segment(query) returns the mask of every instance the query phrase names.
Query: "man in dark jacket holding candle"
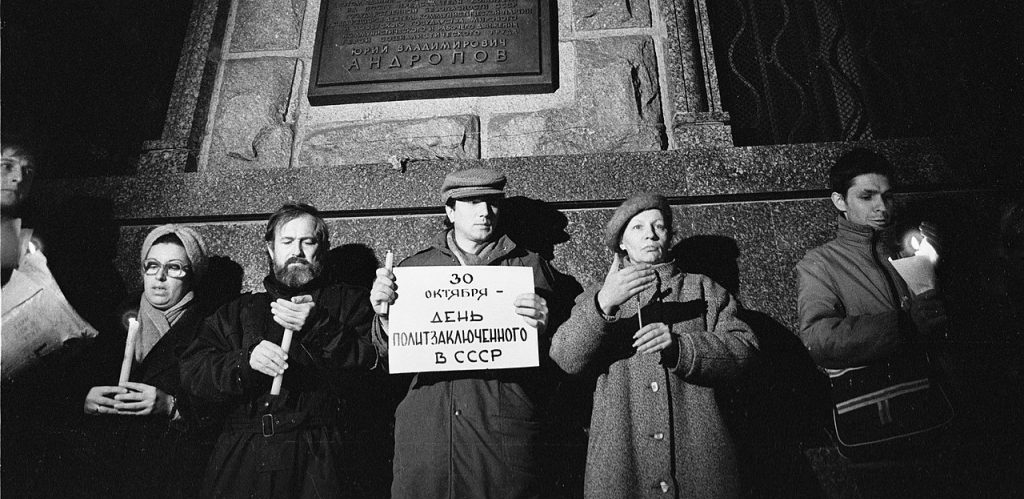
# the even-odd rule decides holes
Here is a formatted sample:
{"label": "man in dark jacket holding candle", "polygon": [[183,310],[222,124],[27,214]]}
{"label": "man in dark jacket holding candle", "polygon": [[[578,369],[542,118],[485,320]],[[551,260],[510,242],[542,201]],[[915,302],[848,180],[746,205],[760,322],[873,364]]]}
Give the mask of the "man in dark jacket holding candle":
{"label": "man in dark jacket holding candle", "polygon": [[[348,449],[343,435],[344,382],[377,366],[377,354],[368,334],[372,316],[366,289],[340,284],[329,284],[321,271],[329,247],[328,228],[313,207],[301,204],[286,204],[269,219],[265,237],[272,270],[263,282],[267,292],[245,295],[221,308],[202,325],[196,341],[185,354],[182,365],[183,383],[196,397],[229,413],[205,474],[203,497],[360,497],[361,492],[346,487],[341,471],[352,467],[360,457]],[[283,387],[279,395],[269,395],[273,377],[283,375]],[[286,329],[295,332],[289,352],[280,347]]]}

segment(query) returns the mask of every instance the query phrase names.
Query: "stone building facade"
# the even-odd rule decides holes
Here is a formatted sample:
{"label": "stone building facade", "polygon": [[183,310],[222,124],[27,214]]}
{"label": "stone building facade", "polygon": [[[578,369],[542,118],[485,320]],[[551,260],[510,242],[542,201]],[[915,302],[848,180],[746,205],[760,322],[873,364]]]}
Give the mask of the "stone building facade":
{"label": "stone building facade", "polygon": [[[795,324],[792,267],[805,250],[830,238],[832,216],[824,190],[828,165],[853,143],[830,142],[733,147],[728,113],[723,111],[706,0],[616,1],[573,0],[557,2],[558,89],[550,94],[411,100],[311,107],[306,97],[319,7],[319,0],[196,0],[162,136],[144,144],[136,175],[51,180],[40,187],[47,199],[87,196],[107,201],[122,238],[116,261],[127,283],[135,283],[134,251],[151,225],[172,221],[205,224],[214,252],[236,261],[244,270],[243,290],[257,289],[266,266],[258,240],[265,216],[286,200],[307,201],[329,214],[336,244],[363,244],[377,256],[390,247],[401,257],[414,251],[441,222],[437,191],[444,174],[454,169],[485,164],[506,171],[511,195],[533,199],[559,214],[553,233],[563,233],[552,245],[555,264],[585,285],[601,276],[609,257],[596,238],[611,208],[630,193],[655,190],[671,198],[679,214],[681,236],[718,235],[735,241],[739,292],[746,306],[765,312],[789,327]],[[891,156],[909,193],[903,199],[939,199],[975,205],[979,189],[1006,190],[959,177],[953,162],[971,158],[971,146],[954,146],[925,138],[857,142]],[[973,208],[979,216],[992,215],[991,195],[989,204]]]}
{"label": "stone building facade", "polygon": [[[339,264],[377,265],[388,248],[400,259],[420,249],[443,220],[438,192],[443,176],[452,170],[482,165],[499,169],[509,176],[508,193],[517,200],[519,234],[553,258],[555,266],[585,286],[604,276],[611,258],[599,235],[612,210],[624,197],[639,191],[661,192],[672,201],[687,263],[736,290],[744,305],[791,331],[796,323],[794,266],[807,250],[832,238],[835,215],[826,193],[828,166],[854,144],[877,150],[894,160],[904,192],[897,201],[917,213],[926,213],[965,244],[957,252],[988,251],[981,242],[993,238],[1000,200],[1020,193],[1020,184],[1006,185],[967,176],[984,144],[919,138],[734,146],[729,113],[724,111],[706,0],[558,0],[557,5],[558,90],[550,94],[410,100],[311,107],[306,95],[321,0],[196,0],[162,136],[145,143],[135,175],[49,180],[40,185],[36,194],[54,202],[84,196],[108,203],[117,234],[115,264],[127,286],[138,285],[137,252],[146,233],[156,224],[176,222],[200,225],[213,253],[238,264],[234,276],[241,291],[258,290],[268,267],[262,237],[266,216],[288,199],[311,203],[326,213]],[[367,284],[372,275],[361,271],[353,278]]]}

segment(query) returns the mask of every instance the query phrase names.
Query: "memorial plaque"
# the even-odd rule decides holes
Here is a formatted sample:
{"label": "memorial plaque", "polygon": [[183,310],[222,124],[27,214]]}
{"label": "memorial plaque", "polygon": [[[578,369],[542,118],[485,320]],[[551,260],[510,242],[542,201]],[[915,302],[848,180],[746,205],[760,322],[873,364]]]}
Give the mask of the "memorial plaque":
{"label": "memorial plaque", "polygon": [[557,88],[557,70],[551,0],[323,0],[318,24],[308,97],[311,105],[319,105],[439,97],[451,97],[552,92]]}

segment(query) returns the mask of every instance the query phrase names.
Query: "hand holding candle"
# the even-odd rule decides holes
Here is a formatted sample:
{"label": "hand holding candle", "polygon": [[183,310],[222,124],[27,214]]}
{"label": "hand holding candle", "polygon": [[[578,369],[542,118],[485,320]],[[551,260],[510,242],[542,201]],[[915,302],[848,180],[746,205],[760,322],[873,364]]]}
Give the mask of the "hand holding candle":
{"label": "hand holding candle", "polygon": [[132,365],[134,361],[134,355],[136,339],[138,334],[139,326],[139,321],[135,318],[128,318],[128,330],[124,352],[118,384],[122,385],[128,382]]}
{"label": "hand holding candle", "polygon": [[[286,357],[289,350],[294,332],[302,329],[313,312],[314,304],[311,295],[293,296],[290,300],[279,299],[271,303],[271,310],[275,321],[285,328],[280,349]],[[275,375],[271,390],[271,395],[279,395],[283,381],[283,371]]]}
{"label": "hand holding candle", "polygon": [[935,266],[939,257],[936,249],[928,240],[927,236],[915,236],[910,237],[910,244],[915,253],[912,256],[895,260],[889,259],[890,262],[907,284],[911,292],[918,295],[935,288],[936,284]]}
{"label": "hand holding candle", "polygon": [[[281,347],[286,353],[289,351],[294,332],[287,328],[284,332],[282,340]],[[272,385],[270,392],[271,395],[278,395],[280,394],[283,382],[283,373],[275,376]]]}
{"label": "hand holding candle", "polygon": [[[384,268],[389,271],[391,271],[393,267],[394,259],[394,255],[391,250],[387,250],[385,258],[385,263]],[[384,302],[382,306],[383,314],[381,315],[387,315],[389,311],[389,302]]]}

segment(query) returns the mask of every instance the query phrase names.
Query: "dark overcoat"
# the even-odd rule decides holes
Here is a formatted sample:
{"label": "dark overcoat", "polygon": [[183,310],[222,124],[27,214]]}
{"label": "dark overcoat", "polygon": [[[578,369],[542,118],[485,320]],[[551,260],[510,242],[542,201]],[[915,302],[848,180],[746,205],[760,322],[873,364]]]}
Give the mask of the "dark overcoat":
{"label": "dark overcoat", "polygon": [[[545,496],[542,437],[544,433],[545,411],[557,375],[547,355],[550,338],[540,338],[541,368],[420,373],[413,377],[406,395],[396,409],[393,498],[514,498]],[[487,265],[529,267],[533,269],[536,292],[551,302],[554,273],[550,265],[537,254],[519,246],[506,236],[502,236],[488,258]],[[441,231],[430,247],[403,261],[400,266],[457,266],[460,262],[447,246],[446,233]],[[374,337],[382,353],[387,347],[386,338]]]}
{"label": "dark overcoat", "polygon": [[123,425],[125,462],[131,473],[126,487],[132,497],[195,497],[198,492],[202,474],[216,437],[216,419],[200,414],[194,409],[189,396],[180,385],[180,357],[194,339],[203,315],[201,310],[195,308],[188,311],[158,342],[146,356],[142,363],[134,367],[129,380],[154,386],[175,397],[177,410],[181,417],[175,421],[164,416],[119,417]]}
{"label": "dark overcoat", "polygon": [[[68,497],[130,497],[185,498],[196,497],[208,457],[217,434],[216,420],[195,410],[180,381],[180,357],[194,339],[205,312],[199,303],[185,310],[179,319],[160,339],[141,362],[134,365],[129,380],[153,386],[175,397],[179,418],[173,420],[165,415],[136,416],[79,416],[69,436],[69,450],[61,460],[62,468],[53,470],[55,477],[52,483],[43,485],[49,495]],[[92,386],[116,386],[126,339],[125,331],[115,327],[102,332],[76,363],[75,411],[80,415],[86,393]],[[136,315],[141,294],[136,294],[119,309],[118,316]]]}
{"label": "dark overcoat", "polygon": [[[196,341],[184,355],[181,376],[192,394],[209,407],[221,407],[227,416],[208,465],[202,489],[201,497],[273,497],[359,497],[359,492],[345,486],[349,472],[359,458],[343,436],[345,394],[341,388],[350,378],[375,368],[378,356],[368,334],[372,314],[367,289],[340,284],[326,286],[316,281],[300,289],[283,288],[270,276],[264,282],[268,292],[248,294],[222,307],[202,324]],[[272,378],[252,369],[248,363],[252,349],[264,340],[280,344],[285,330],[272,319],[270,303],[279,298],[286,299],[310,293],[316,306],[304,329],[295,333],[289,353],[282,391],[277,397],[269,395]]]}

